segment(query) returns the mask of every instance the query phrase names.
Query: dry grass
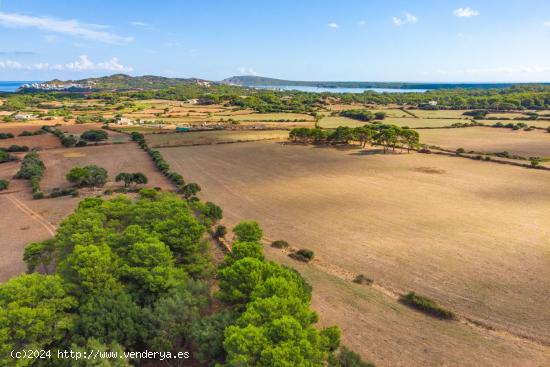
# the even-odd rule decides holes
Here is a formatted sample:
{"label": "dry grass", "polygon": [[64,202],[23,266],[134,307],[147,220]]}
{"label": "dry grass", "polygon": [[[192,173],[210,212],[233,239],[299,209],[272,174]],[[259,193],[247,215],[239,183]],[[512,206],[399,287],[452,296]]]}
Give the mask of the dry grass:
{"label": "dry grass", "polygon": [[339,116],[333,116],[329,117],[325,117],[319,121],[318,125],[323,128],[336,128],[340,126],[356,127],[363,126],[367,123],[361,121]]}
{"label": "dry grass", "polygon": [[470,121],[462,119],[453,119],[431,118],[386,118],[382,123],[393,124],[400,126],[406,126],[412,128],[433,127],[443,127],[450,126],[455,123],[466,123]]}
{"label": "dry grass", "polygon": [[123,144],[121,145],[93,146],[80,148],[66,149],[57,149],[40,152],[40,156],[46,166],[45,174],[41,182],[42,189],[47,192],[57,187],[69,187],[70,183],[66,181],[65,176],[69,170],[75,166],[82,166],[94,164],[103,167],[108,171],[109,177],[107,187],[120,186],[120,184],[114,182],[114,177],[121,172],[141,172],[145,174],[149,181],[147,187],[158,187],[171,189],[171,185],[167,178],[160,174],[147,154],[135,144]]}
{"label": "dry grass", "polygon": [[210,144],[229,143],[233,142],[262,140],[269,139],[284,139],[288,138],[288,131],[284,130],[233,130],[220,130],[218,131],[206,131],[177,133],[155,134],[147,135],[147,142],[153,147],[162,147],[187,145]]}
{"label": "dry grass", "polygon": [[[161,149],[163,154],[176,170],[203,187],[203,198],[217,203],[226,210],[229,226],[243,219],[255,219],[261,222],[269,239],[283,238],[296,247],[313,249],[317,256],[353,274],[363,273],[385,287],[403,293],[413,290],[433,299],[446,308],[499,329],[550,342],[550,269],[548,265],[550,242],[550,213],[548,209],[550,176],[547,172],[473,161],[461,158],[414,154],[382,155],[376,151],[342,150],[305,146],[285,146],[272,142],[255,143]],[[398,335],[380,335],[381,340],[393,339]]]}
{"label": "dry grass", "polygon": [[446,149],[455,150],[459,148],[463,148],[467,151],[473,151],[487,153],[493,153],[507,151],[512,154],[527,157],[537,156],[544,157],[550,157],[550,134],[539,130],[528,131],[516,130],[516,131],[505,128],[471,127],[472,128],[448,129],[441,129],[419,130],[421,142],[425,144],[438,146]]}
{"label": "dry grass", "polygon": [[470,119],[471,117],[462,114],[468,110],[426,110],[414,109],[409,111],[420,118],[439,118],[439,119],[443,118],[464,119]]}

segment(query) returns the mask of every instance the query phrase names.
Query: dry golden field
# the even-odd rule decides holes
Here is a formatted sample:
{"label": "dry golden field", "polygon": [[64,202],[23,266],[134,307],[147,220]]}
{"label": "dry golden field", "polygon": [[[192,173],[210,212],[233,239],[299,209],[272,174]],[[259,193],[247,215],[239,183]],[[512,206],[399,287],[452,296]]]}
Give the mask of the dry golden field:
{"label": "dry golden field", "polygon": [[65,176],[71,168],[78,166],[82,166],[94,164],[104,168],[108,171],[109,176],[107,186],[120,186],[120,183],[115,183],[114,179],[117,174],[121,172],[141,172],[145,174],[149,181],[147,185],[149,187],[171,188],[170,181],[157,170],[149,156],[134,143],[128,144],[103,145],[66,149],[54,149],[40,152],[40,156],[46,166],[45,174],[41,181],[42,189],[47,192],[57,187],[69,187],[70,183],[66,180]]}
{"label": "dry golden field", "polygon": [[419,130],[420,138],[422,143],[430,145],[435,145],[446,149],[455,150],[459,148],[463,148],[467,151],[472,151],[486,153],[494,153],[507,151],[511,154],[526,157],[550,157],[550,134],[540,130],[527,131],[504,128],[474,127],[469,128],[449,129],[431,129]]}
{"label": "dry golden field", "polygon": [[[341,149],[287,145],[274,142],[251,143],[160,149],[164,156],[179,173],[203,186],[202,198],[216,202],[225,209],[227,225],[232,225],[241,220],[254,219],[262,223],[267,239],[287,239],[294,247],[312,249],[326,273],[349,278],[361,273],[374,280],[379,293],[351,285],[342,288],[326,274],[319,274],[313,283],[316,302],[324,320],[342,325],[345,339],[379,366],[474,365],[476,361],[484,361],[483,365],[543,366],[550,363],[548,345],[550,341],[550,199],[548,172],[474,161],[462,158],[415,154],[380,154],[380,150]],[[457,313],[462,320],[471,320],[498,331],[492,332],[481,328],[435,320],[408,310],[397,304],[391,296],[411,290],[424,294]],[[371,348],[373,339],[378,343],[391,341],[392,348]],[[268,252],[275,260],[282,257]]]}
{"label": "dry golden field", "polygon": [[151,147],[162,147],[188,145],[219,144],[220,143],[232,143],[242,141],[248,141],[282,139],[286,140],[288,137],[288,131],[284,130],[221,130],[217,131],[204,131],[177,133],[148,134],[146,138]]}

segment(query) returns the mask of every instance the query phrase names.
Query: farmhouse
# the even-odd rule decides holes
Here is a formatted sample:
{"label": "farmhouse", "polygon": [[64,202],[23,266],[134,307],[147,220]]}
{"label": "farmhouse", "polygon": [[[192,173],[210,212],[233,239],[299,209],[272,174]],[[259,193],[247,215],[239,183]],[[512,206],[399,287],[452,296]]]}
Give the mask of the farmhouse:
{"label": "farmhouse", "polygon": [[33,116],[35,115],[23,113],[19,113],[15,115],[14,118],[19,121],[29,120],[35,117]]}

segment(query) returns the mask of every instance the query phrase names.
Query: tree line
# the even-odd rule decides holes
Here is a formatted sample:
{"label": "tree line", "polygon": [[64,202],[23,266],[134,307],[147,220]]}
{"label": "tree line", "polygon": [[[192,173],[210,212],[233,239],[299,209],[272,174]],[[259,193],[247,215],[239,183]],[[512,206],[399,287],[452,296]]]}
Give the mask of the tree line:
{"label": "tree line", "polygon": [[394,150],[397,148],[410,150],[418,148],[420,144],[418,131],[407,128],[402,128],[396,125],[378,124],[373,124],[354,128],[342,126],[332,130],[318,128],[294,128],[289,133],[289,137],[293,142],[317,144],[327,144],[331,145],[340,144],[350,144],[350,142],[359,142],[363,148],[368,144],[382,145],[385,153],[389,147]]}

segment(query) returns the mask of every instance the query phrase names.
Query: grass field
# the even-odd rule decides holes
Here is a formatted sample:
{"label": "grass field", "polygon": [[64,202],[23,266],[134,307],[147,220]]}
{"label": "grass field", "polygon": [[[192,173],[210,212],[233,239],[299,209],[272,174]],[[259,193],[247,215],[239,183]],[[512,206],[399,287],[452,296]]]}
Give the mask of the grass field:
{"label": "grass field", "polygon": [[160,147],[203,144],[212,144],[227,143],[243,141],[250,141],[270,139],[284,139],[288,138],[288,131],[284,130],[264,130],[220,130],[218,131],[204,131],[180,133],[150,134],[146,137],[148,143],[153,147]]}
{"label": "grass field", "polygon": [[[274,142],[255,143],[161,149],[163,154],[175,169],[202,186],[204,199],[214,201],[226,210],[226,221],[229,226],[243,219],[255,219],[261,221],[268,239],[287,239],[294,247],[314,249],[317,259],[352,274],[363,273],[385,289],[401,293],[413,290],[432,299],[462,317],[468,317],[500,330],[546,342],[550,342],[550,213],[548,209],[550,176],[547,172],[473,161],[461,158],[416,154],[381,155],[379,150],[336,149],[306,146],[283,146]],[[384,333],[388,321],[383,317],[373,326],[366,313],[362,318],[345,318],[359,328],[378,330],[380,340],[400,340],[406,331]],[[348,307],[335,295],[327,295],[333,303],[330,308]],[[415,358],[430,358],[434,353],[425,354],[419,347],[409,353],[420,353]],[[424,322],[410,326],[432,335]],[[388,308],[388,312],[399,320],[400,308]],[[364,340],[363,349],[369,350],[368,340]],[[444,352],[440,353],[460,353],[456,350]],[[416,362],[407,365],[424,365]]]}
{"label": "grass field", "polygon": [[550,134],[539,130],[527,131],[502,128],[476,127],[452,129],[439,129],[419,130],[421,143],[438,146],[446,149],[455,150],[459,148],[464,148],[467,152],[472,150],[477,152],[492,153],[507,151],[512,154],[527,157],[539,156],[542,157],[550,157]]}

